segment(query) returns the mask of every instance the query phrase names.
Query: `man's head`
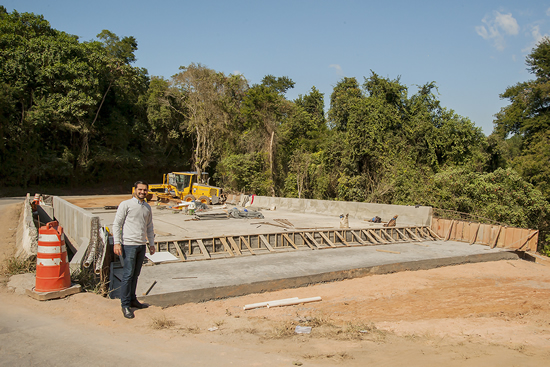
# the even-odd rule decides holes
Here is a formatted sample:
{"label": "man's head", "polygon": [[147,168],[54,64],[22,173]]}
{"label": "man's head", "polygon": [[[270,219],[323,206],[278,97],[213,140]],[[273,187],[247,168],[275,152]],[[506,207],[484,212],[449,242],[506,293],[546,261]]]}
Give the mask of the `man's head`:
{"label": "man's head", "polygon": [[146,198],[148,191],[148,183],[140,180],[141,181],[136,181],[134,185],[134,193],[136,197],[137,198],[141,201],[142,201]]}

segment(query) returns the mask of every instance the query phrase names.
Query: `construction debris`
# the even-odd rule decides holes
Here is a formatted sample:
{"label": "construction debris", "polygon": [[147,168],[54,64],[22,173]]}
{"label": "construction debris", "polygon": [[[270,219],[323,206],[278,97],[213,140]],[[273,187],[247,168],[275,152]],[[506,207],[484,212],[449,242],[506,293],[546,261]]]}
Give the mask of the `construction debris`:
{"label": "construction debris", "polygon": [[349,213],[347,214],[341,214],[340,217],[340,228],[349,228],[349,221],[348,216],[349,218]]}
{"label": "construction debris", "polygon": [[389,222],[383,225],[385,227],[395,227],[396,225],[396,220],[398,217],[398,215],[395,215]]}
{"label": "construction debris", "polygon": [[233,218],[243,218],[260,219],[264,219],[264,217],[262,213],[258,211],[243,209],[243,211],[241,211],[235,207],[233,208],[228,210],[228,215]]}
{"label": "construction debris", "polygon": [[380,249],[376,249],[376,251],[381,252],[391,253],[395,254],[399,254],[402,253],[398,251],[384,250]]}
{"label": "construction debris", "polygon": [[258,303],[246,305],[242,308],[245,310],[248,310],[256,308],[265,307],[269,308],[273,307],[286,306],[319,301],[323,299],[318,296],[316,297],[306,298],[300,299],[296,297],[286,299],[276,300]]}

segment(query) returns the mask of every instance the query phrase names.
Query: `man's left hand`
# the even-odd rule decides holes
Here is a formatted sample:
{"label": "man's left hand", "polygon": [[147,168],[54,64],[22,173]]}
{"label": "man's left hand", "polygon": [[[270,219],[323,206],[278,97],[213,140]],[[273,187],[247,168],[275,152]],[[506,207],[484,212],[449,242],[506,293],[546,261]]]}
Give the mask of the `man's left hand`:
{"label": "man's left hand", "polygon": [[149,248],[150,255],[153,255],[155,252],[155,247],[150,245]]}

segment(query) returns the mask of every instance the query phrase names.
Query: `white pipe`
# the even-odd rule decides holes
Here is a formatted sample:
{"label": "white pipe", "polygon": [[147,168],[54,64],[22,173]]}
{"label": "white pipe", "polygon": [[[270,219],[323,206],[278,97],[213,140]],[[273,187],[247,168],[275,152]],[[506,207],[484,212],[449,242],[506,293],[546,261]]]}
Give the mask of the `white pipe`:
{"label": "white pipe", "polygon": [[285,302],[279,302],[275,303],[269,302],[268,301],[267,308],[273,307],[284,306],[296,305],[297,304],[313,302],[319,301],[323,300],[318,296],[316,297],[307,298],[294,300],[289,300]]}
{"label": "white pipe", "polygon": [[261,307],[265,307],[269,304],[268,303],[280,302],[293,300],[297,300],[300,298],[296,297],[291,298],[278,300],[269,301],[245,305],[242,309],[247,310]]}

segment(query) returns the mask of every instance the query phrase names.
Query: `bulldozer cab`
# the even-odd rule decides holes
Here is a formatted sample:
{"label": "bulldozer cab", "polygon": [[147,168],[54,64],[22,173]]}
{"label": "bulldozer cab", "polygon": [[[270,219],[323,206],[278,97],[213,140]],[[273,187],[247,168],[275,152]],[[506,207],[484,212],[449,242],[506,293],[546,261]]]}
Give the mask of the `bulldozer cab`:
{"label": "bulldozer cab", "polygon": [[168,173],[168,184],[176,188],[178,192],[182,192],[187,188],[188,188],[192,185],[193,181],[193,174],[191,173],[183,173],[176,172],[172,173]]}

